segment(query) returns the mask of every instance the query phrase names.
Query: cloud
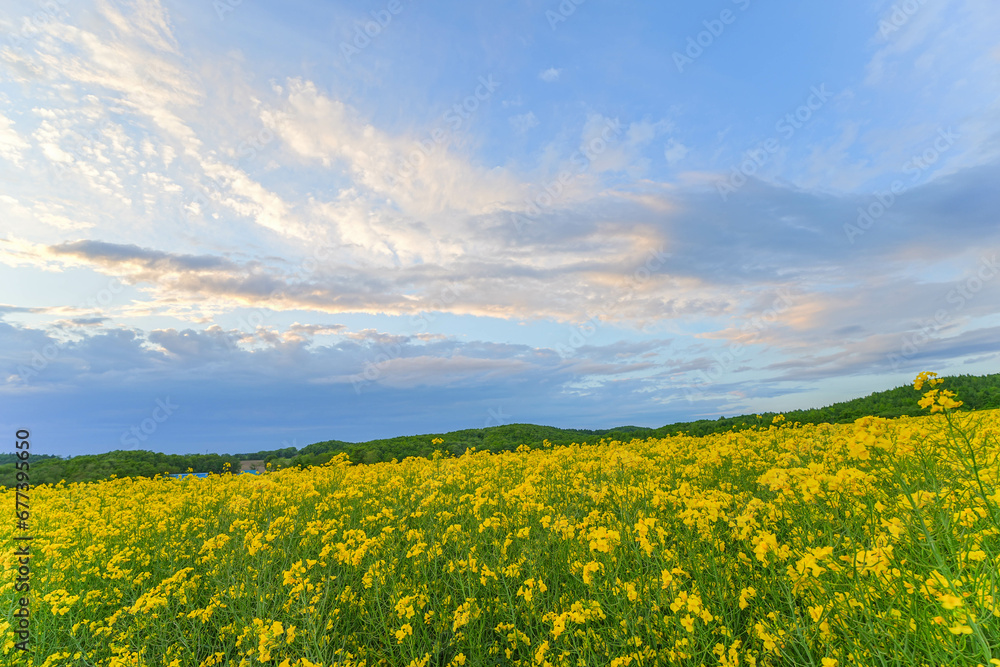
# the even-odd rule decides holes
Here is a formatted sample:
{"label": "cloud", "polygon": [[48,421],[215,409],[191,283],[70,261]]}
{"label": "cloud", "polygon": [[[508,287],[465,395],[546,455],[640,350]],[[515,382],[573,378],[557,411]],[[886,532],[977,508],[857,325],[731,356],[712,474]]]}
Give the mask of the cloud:
{"label": "cloud", "polygon": [[690,148],[672,138],[671,138],[666,145],[664,150],[664,154],[668,164],[673,165],[683,160],[690,151]]}
{"label": "cloud", "polygon": [[527,112],[529,113],[512,116],[508,119],[512,128],[516,134],[524,134],[532,128],[538,126],[539,122],[537,118],[533,112]]}
{"label": "cloud", "polygon": [[310,325],[294,323],[287,329],[284,335],[284,340],[293,341],[309,341],[318,336],[326,336],[340,334],[346,329],[345,325],[338,324],[330,325],[310,324]]}
{"label": "cloud", "polygon": [[[257,439],[256,429],[294,429],[292,415],[329,438],[331,429],[414,428],[435,418],[477,427],[498,404],[521,420],[648,419],[657,424],[691,410],[679,387],[718,366],[726,366],[699,411],[739,405],[834,377],[887,372],[888,357],[945,308],[950,321],[935,328],[909,362],[990,362],[998,284],[990,281],[957,308],[948,296],[977,270],[980,252],[1000,247],[997,142],[996,14],[983,0],[957,0],[922,8],[902,28],[872,42],[866,81],[843,90],[724,202],[716,187],[723,174],[703,164],[722,141],[758,140],[732,118],[696,118],[682,104],[658,109],[627,98],[552,97],[561,125],[545,144],[510,139],[541,125],[506,79],[495,93],[479,80],[439,79],[403,87],[390,71],[394,40],[383,41],[363,74],[339,68],[321,77],[268,59],[266,78],[252,44],[234,23],[221,48],[188,31],[160,3],[99,1],[82,24],[54,19],[23,47],[3,52],[12,83],[0,125],[0,163],[17,175],[1,198],[0,263],[18,270],[18,304],[83,303],[74,306],[0,306],[6,328],[1,328],[5,397],[64,393],[77,424],[146,407],[158,392],[179,392],[191,418],[189,435],[208,423]],[[942,125],[955,120],[961,140],[911,180],[904,165],[931,148]],[[535,62],[526,75],[560,83],[562,70]],[[493,341],[516,324],[524,324],[520,345]],[[879,200],[893,178],[907,179],[888,205]],[[844,229],[859,223],[859,211],[879,210],[853,238]],[[91,393],[106,397],[102,409],[87,401]]]}
{"label": "cloud", "polygon": [[560,77],[562,70],[552,67],[541,71],[538,76],[542,80],[546,82],[553,82],[557,81]]}
{"label": "cloud", "polygon": [[12,121],[0,112],[0,157],[4,158],[16,166],[21,164],[23,151],[29,148],[30,144],[19,135],[13,126]]}
{"label": "cloud", "polygon": [[102,325],[111,320],[106,317],[82,317],[80,318],[74,318],[68,321],[68,324],[81,327],[98,326]]}
{"label": "cloud", "polygon": [[56,255],[69,255],[89,260],[115,270],[124,266],[140,267],[142,271],[159,272],[174,272],[224,270],[233,270],[237,266],[230,261],[214,256],[175,255],[166,252],[147,249],[132,245],[124,245],[98,241],[84,240],[73,242],[69,242],[50,247],[49,251]]}
{"label": "cloud", "polygon": [[[355,182],[354,196],[360,211],[369,221],[363,222],[339,206],[355,225],[341,225],[340,234],[348,234],[352,226],[362,227],[372,224],[383,228],[398,221],[398,212],[385,210],[381,205],[372,212],[372,203],[389,197],[406,215],[421,218],[424,224],[442,225],[444,221],[434,223],[428,217],[451,209],[475,215],[492,211],[498,201],[517,199],[519,183],[502,169],[482,169],[450,150],[445,142],[434,142],[435,130],[441,130],[446,138],[456,124],[461,128],[466,121],[458,114],[428,132],[429,136],[394,135],[373,127],[353,108],[341,101],[321,94],[311,80],[291,79],[289,83],[285,107],[264,111],[265,121],[274,127],[288,147],[297,154],[331,169],[345,168]],[[407,245],[403,237],[400,249],[408,255],[420,251]],[[362,237],[351,239],[369,247],[372,243]]]}
{"label": "cloud", "polygon": [[666,349],[672,343],[671,339],[649,339],[641,341],[619,341],[613,344],[599,345],[583,345],[576,350],[579,355],[589,359],[603,362],[620,361],[636,358],[648,358],[654,356],[658,351]]}
{"label": "cloud", "polygon": [[[133,285],[145,284],[147,299],[200,308],[204,314],[241,305],[332,313],[387,313],[412,317],[412,327],[420,325],[419,313],[430,310],[489,317],[583,321],[600,312],[622,323],[754,312],[754,300],[783,288],[807,295],[825,285],[824,292],[791,310],[802,323],[839,313],[835,295],[853,288],[854,279],[876,280],[886,266],[872,264],[873,258],[890,259],[901,277],[932,255],[942,262],[955,261],[968,249],[961,236],[949,233],[956,215],[984,248],[1000,242],[990,211],[1000,203],[990,190],[1000,167],[970,170],[917,187],[901,196],[883,216],[852,244],[843,227],[854,223],[868,198],[811,194],[752,181],[725,203],[711,190],[665,190],[652,185],[626,193],[607,191],[591,200],[570,196],[561,206],[544,209],[518,229],[502,208],[490,216],[469,216],[457,227],[467,236],[448,261],[437,264],[401,262],[389,273],[380,264],[363,265],[352,259],[352,247],[342,243],[325,248],[314,259],[307,254],[276,260],[228,258],[217,254],[173,252],[94,239],[69,241],[48,246],[15,239],[0,241],[0,260],[12,265],[27,264],[50,270],[56,267],[89,267]],[[925,300],[915,292],[911,310]],[[902,299],[886,297],[888,301],[901,307]],[[427,233],[415,226],[415,239]],[[740,216],[731,215],[737,199]]]}
{"label": "cloud", "polygon": [[[104,383],[112,373],[151,373],[150,383],[180,377],[264,386],[281,377],[280,382],[361,387],[369,392],[380,388],[454,387],[489,387],[492,383],[553,382],[556,387],[582,379],[631,374],[653,368],[653,359],[647,354],[663,348],[665,341],[614,344],[610,346],[584,346],[573,359],[565,360],[551,350],[516,344],[502,344],[485,341],[463,341],[441,336],[404,336],[371,330],[352,331],[340,324],[293,324],[283,330],[260,326],[254,331],[227,329],[214,325],[203,330],[167,328],[156,329],[146,334],[126,328],[92,329],[93,325],[108,323],[104,318],[85,318],[73,322],[77,327],[70,339],[28,327],[0,324],[0,336],[10,353],[0,375],[8,379],[2,388],[87,387]],[[17,367],[31,361],[33,351],[44,349],[49,360],[26,377]],[[330,338],[323,344],[312,339],[321,334]]]}
{"label": "cloud", "polygon": [[49,310],[46,308],[37,308],[16,306],[4,304],[0,304],[0,318],[5,314],[14,313],[43,313]]}

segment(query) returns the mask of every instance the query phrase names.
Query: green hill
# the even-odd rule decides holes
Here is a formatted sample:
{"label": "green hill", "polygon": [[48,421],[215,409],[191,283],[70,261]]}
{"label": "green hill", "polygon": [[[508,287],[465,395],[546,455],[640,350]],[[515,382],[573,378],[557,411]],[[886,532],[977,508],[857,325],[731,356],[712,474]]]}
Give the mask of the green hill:
{"label": "green hill", "polygon": [[[431,456],[436,449],[458,456],[467,450],[512,451],[522,444],[537,448],[547,441],[554,445],[596,441],[602,439],[627,441],[636,438],[661,437],[681,433],[697,436],[770,424],[776,412],[759,415],[745,415],[670,424],[657,428],[622,426],[609,429],[566,429],[528,424],[514,424],[444,433],[403,436],[359,443],[331,440],[311,444],[300,449],[294,447],[230,455],[209,454],[171,455],[146,451],[117,451],[69,458],[34,456],[30,467],[33,484],[93,481],[116,476],[153,476],[162,472],[179,473],[192,469],[198,472],[224,472],[226,462],[236,471],[241,460],[263,459],[276,468],[323,464],[339,453],[346,453],[353,463],[368,464],[413,456]],[[893,417],[926,414],[917,404],[919,394],[908,384],[864,397],[813,409],[783,412],[788,422],[815,423],[849,423],[863,416]],[[962,410],[1000,409],[1000,377],[999,373],[982,376],[963,375],[946,377],[942,387],[956,391],[964,403]],[[10,487],[14,480],[14,454],[0,455],[0,483]],[[442,443],[432,444],[432,439],[441,439]]]}

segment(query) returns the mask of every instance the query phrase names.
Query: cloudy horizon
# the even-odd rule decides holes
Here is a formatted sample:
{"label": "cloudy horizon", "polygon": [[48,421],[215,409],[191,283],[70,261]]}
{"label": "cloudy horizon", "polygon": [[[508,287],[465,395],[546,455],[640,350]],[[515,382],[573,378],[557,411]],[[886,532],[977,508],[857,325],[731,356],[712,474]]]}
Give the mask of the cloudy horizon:
{"label": "cloudy horizon", "polygon": [[71,455],[135,448],[173,453],[248,452],[336,439],[351,441],[515,423],[594,429],[817,407],[907,383],[918,371],[982,374],[1000,371],[1000,224],[1000,11],[986,0],[877,0],[823,6],[731,0],[688,6],[611,6],[580,0],[526,0],[502,8],[449,2],[430,7],[406,0],[330,4],[178,0],[14,0],[0,12],[0,427],[31,429],[36,453]]}

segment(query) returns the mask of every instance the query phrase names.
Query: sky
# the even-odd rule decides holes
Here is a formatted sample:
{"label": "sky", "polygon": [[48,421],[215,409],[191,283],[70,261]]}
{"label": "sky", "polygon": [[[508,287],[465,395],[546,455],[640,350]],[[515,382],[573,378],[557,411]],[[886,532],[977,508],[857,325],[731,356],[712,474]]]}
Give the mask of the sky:
{"label": "sky", "polygon": [[918,371],[981,374],[1000,371],[1000,75],[1000,9],[993,0],[851,0],[841,3],[741,0],[627,3],[578,0],[305,2],[301,0],[7,0],[0,9],[0,430],[29,429],[34,452],[68,456],[134,448],[172,453],[251,452],[335,439],[351,441],[519,423],[598,429],[823,406],[911,382]]}

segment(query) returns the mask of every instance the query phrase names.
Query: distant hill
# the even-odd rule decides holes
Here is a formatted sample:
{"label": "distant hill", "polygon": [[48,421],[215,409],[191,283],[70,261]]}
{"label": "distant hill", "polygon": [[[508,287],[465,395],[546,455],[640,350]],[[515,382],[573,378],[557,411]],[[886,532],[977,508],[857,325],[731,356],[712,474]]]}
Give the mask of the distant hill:
{"label": "distant hill", "polygon": [[[603,439],[627,441],[636,438],[661,437],[682,433],[695,436],[750,428],[761,423],[769,424],[777,413],[766,412],[758,420],[757,415],[745,415],[670,424],[657,428],[626,426],[598,430],[568,429],[527,424],[515,424],[479,429],[470,429],[446,433],[399,437],[353,444],[340,441],[327,441],[308,445],[288,461],[292,466],[327,453],[348,452],[352,461],[366,463],[416,456],[430,456],[436,448],[458,455],[471,447],[493,451],[512,450],[521,444],[537,447],[546,439],[555,445]],[[920,395],[909,384],[820,408],[782,412],[789,422],[814,423],[849,423],[861,417],[870,415],[888,418],[928,414],[917,405]],[[962,410],[978,410],[1000,408],[1000,373],[983,376],[964,375],[947,377],[942,387],[957,391],[964,404]],[[444,442],[436,446],[429,444],[432,438],[440,438]]]}
{"label": "distant hill", "polygon": [[[180,473],[191,469],[197,472],[223,472],[227,462],[231,470],[238,471],[240,461],[251,459],[264,460],[273,468],[323,464],[339,453],[346,453],[353,463],[368,464],[413,456],[431,456],[436,449],[458,456],[469,449],[510,452],[522,444],[538,449],[546,440],[553,445],[598,441],[602,439],[627,441],[636,438],[661,437],[682,433],[697,436],[770,424],[776,413],[769,412],[758,415],[745,415],[670,424],[657,428],[622,426],[609,429],[566,429],[528,424],[514,424],[444,433],[403,436],[357,443],[335,440],[314,443],[299,449],[293,447],[232,455],[205,454],[171,455],[146,451],[119,451],[68,458],[31,456],[31,479],[33,484],[93,481],[116,476],[154,476],[161,473]],[[819,408],[784,412],[787,421],[806,423],[849,423],[863,416],[894,417],[927,414],[917,404],[920,394],[907,385]],[[999,373],[982,376],[963,375],[946,377],[942,387],[957,391],[964,404],[962,410],[1000,409],[1000,377]],[[0,484],[12,486],[14,478],[14,455],[0,455]],[[432,439],[441,439],[442,443],[432,444]]]}

